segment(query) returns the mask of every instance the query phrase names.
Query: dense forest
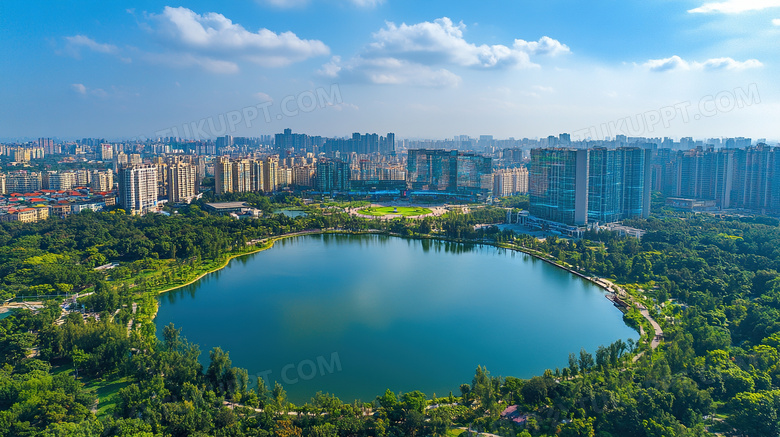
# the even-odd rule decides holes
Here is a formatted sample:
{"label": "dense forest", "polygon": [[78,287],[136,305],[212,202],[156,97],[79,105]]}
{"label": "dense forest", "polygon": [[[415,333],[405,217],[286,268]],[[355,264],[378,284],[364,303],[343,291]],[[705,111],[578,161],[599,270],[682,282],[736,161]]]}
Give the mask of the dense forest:
{"label": "dense forest", "polygon": [[[266,197],[244,199],[267,212],[262,219],[240,220],[208,215],[198,203],[169,216],[152,214],[136,218],[119,213],[85,213],[38,223],[4,223],[0,229],[0,288],[1,297],[38,296],[46,305],[35,311],[20,309],[0,321],[0,436],[330,436],[457,435],[464,427],[506,436],[699,436],[715,432],[743,436],[778,436],[780,430],[780,227],[775,219],[700,216],[659,216],[627,223],[648,232],[641,240],[595,231],[576,241],[553,238],[541,240],[475,224],[502,223],[506,211],[487,207],[420,220],[401,219],[388,222],[351,217],[337,208],[307,208],[308,216],[293,218],[269,213],[275,205]],[[617,342],[594,351],[572,351],[568,361],[529,380],[492,376],[487,369],[477,368],[472,381],[453,381],[461,390],[444,398],[430,399],[423,393],[378,393],[375,399],[346,403],[330,394],[316,393],[306,405],[292,405],[281,385],[269,386],[232,365],[228,351],[210,350],[207,368],[199,363],[200,350],[174,325],[155,333],[156,291],[185,282],[225,262],[231,256],[265,247],[274,236],[308,230],[374,231],[415,238],[441,238],[459,241],[485,241],[543,256],[586,274],[612,279],[644,303],[665,329],[665,341],[654,351],[644,341],[638,344]],[[88,294],[79,301],[88,315],[74,312],[62,317],[59,296],[76,292]],[[500,418],[502,410],[514,405],[526,420],[518,423]],[[110,262],[119,262],[118,268],[94,270]],[[629,310],[626,322],[642,324]],[[296,204],[295,198],[275,200]]]}

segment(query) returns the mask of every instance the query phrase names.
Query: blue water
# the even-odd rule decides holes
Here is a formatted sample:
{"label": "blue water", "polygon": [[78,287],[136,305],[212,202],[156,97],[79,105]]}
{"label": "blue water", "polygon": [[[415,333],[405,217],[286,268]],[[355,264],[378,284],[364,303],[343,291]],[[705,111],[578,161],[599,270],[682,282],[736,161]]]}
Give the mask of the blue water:
{"label": "blue water", "polygon": [[276,214],[282,214],[286,216],[291,218],[295,218],[301,216],[307,216],[307,213],[303,211],[299,210],[283,209],[279,209],[272,211]]}
{"label": "blue water", "polygon": [[284,385],[292,402],[303,403],[318,391],[334,393],[347,402],[357,398],[368,402],[388,388],[395,392],[420,390],[430,395],[458,394],[460,384],[470,382],[478,365],[485,365],[493,375],[528,377],[541,374],[546,368],[566,367],[568,354],[584,348],[591,352],[618,339],[638,338],[638,334],[622,322],[622,314],[606,298],[599,288],[563,270],[520,253],[491,247],[381,236],[311,235],[278,241],[272,249],[231,261],[229,266],[188,287],[161,296],[157,324],[159,336],[163,327],[172,321],[190,341],[201,345],[203,364],[208,365],[208,351],[218,345],[229,352],[234,365],[248,369],[251,375],[264,375],[271,385],[277,380]]}

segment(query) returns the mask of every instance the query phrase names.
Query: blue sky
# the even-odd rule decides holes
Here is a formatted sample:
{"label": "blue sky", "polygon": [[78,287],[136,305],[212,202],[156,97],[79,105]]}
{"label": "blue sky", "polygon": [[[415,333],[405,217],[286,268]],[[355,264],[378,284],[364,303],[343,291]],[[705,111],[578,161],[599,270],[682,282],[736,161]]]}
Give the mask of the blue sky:
{"label": "blue sky", "polygon": [[355,132],[395,132],[399,138],[449,138],[459,135],[524,138],[569,132],[578,137],[597,138],[616,135],[717,137],[732,136],[780,139],[780,0],[681,1],[677,0],[583,2],[578,0],[521,1],[287,0],[200,1],[68,2],[3,0],[0,4],[0,139],[48,136],[63,138],[104,137],[112,139],[163,135],[206,136],[227,132],[237,136],[272,134],[290,126],[294,131],[339,137]]}

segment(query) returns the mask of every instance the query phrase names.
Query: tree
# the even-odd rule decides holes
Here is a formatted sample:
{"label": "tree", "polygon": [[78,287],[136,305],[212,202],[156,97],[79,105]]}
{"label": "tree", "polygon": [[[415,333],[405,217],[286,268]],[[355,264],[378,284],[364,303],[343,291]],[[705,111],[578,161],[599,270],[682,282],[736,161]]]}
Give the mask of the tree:
{"label": "tree", "polygon": [[576,418],[569,422],[559,427],[559,437],[594,437],[595,433],[593,425],[596,418],[591,417],[586,419],[580,418]]}
{"label": "tree", "polygon": [[398,403],[397,397],[391,390],[387,389],[384,395],[376,398],[382,408],[391,409],[395,407]]}
{"label": "tree", "polygon": [[84,365],[90,359],[90,355],[86,353],[75,345],[72,351],[71,354],[76,376],[78,379],[78,369]]}
{"label": "tree", "polygon": [[523,386],[521,390],[522,395],[525,402],[530,405],[536,405],[544,401],[547,397],[547,383],[544,378],[536,376],[527,381]]}
{"label": "tree", "polygon": [[577,358],[575,354],[574,353],[570,353],[568,357],[569,369],[570,372],[572,376],[576,376],[578,373],[579,368]]}
{"label": "tree", "polygon": [[582,372],[584,372],[593,367],[594,361],[592,355],[582,348],[579,355],[579,367]]}
{"label": "tree", "polygon": [[425,394],[419,391],[413,391],[413,392],[402,394],[402,407],[407,413],[412,411],[416,411],[421,414],[425,411],[427,403]]}
{"label": "tree", "polygon": [[302,429],[296,426],[289,420],[283,420],[278,422],[277,427],[274,434],[278,437],[303,437]]}
{"label": "tree", "polygon": [[740,393],[728,403],[728,408],[731,413],[727,421],[733,427],[747,437],[774,436],[780,434],[780,421],[778,421],[778,399],[780,396],[780,391],[774,391],[763,393]]}
{"label": "tree", "polygon": [[236,385],[236,375],[235,371],[231,366],[231,362],[228,352],[224,352],[220,347],[215,347],[209,354],[211,360],[206,375],[207,380],[215,391],[219,394],[228,397],[232,396],[235,391]]}
{"label": "tree", "polygon": [[283,387],[280,383],[276,382],[274,388],[272,391],[272,400],[277,411],[287,411],[288,407],[288,403],[287,394]]}

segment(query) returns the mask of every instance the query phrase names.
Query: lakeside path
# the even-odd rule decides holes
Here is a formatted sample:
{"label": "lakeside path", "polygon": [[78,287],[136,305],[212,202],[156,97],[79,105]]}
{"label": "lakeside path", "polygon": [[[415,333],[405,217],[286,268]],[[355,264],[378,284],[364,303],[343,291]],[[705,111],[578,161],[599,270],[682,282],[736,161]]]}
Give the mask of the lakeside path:
{"label": "lakeside path", "polygon": [[[654,331],[654,336],[650,344],[652,349],[656,349],[659,345],[664,335],[663,331],[660,325],[653,319],[645,305],[640,302],[637,302],[634,297],[627,293],[626,293],[624,289],[616,285],[612,282],[608,280],[595,278],[594,281],[597,283],[605,283],[607,290],[612,292],[622,299],[628,300],[632,306],[634,306],[639,310],[641,315],[650,323]],[[612,291],[613,287],[616,291]]]}

